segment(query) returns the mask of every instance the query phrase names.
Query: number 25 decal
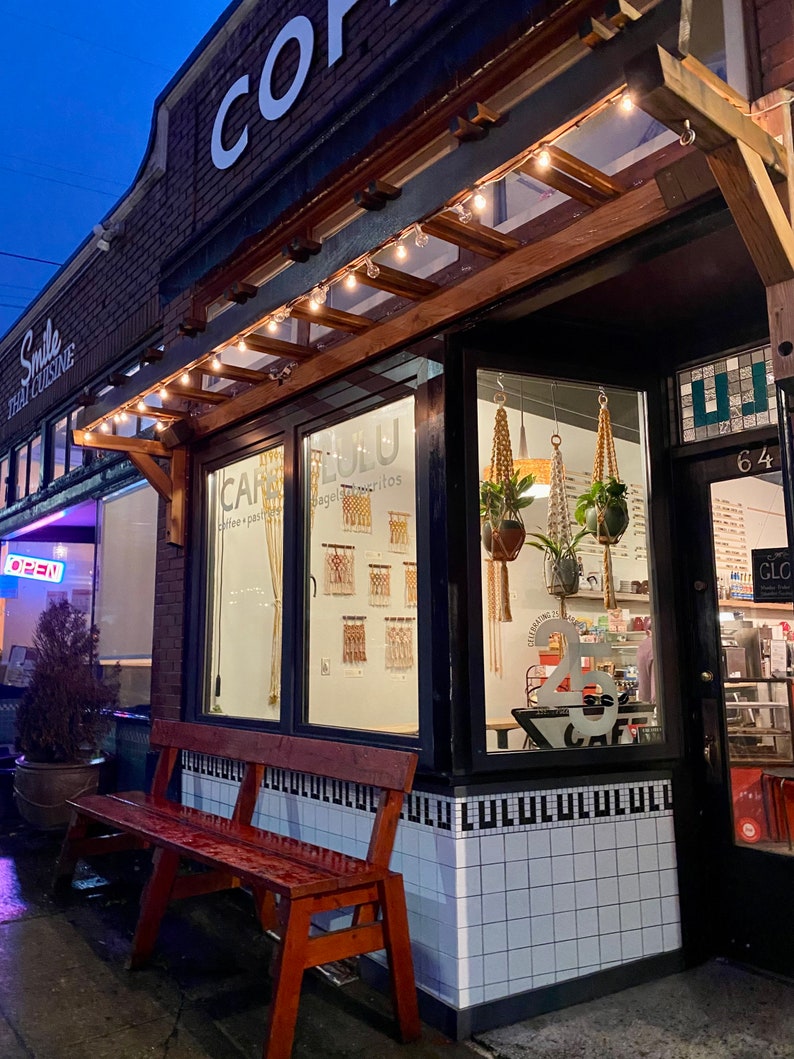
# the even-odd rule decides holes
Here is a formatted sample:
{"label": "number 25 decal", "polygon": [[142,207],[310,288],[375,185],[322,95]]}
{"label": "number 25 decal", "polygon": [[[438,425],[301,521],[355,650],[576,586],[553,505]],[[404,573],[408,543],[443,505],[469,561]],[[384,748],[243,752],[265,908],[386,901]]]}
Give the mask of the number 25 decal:
{"label": "number 25 decal", "polygon": [[[737,457],[737,464],[738,470],[744,474],[750,473],[753,469],[753,459],[750,450],[745,449],[740,451]],[[755,466],[764,466],[768,472],[773,466],[775,461],[774,455],[769,452],[767,445],[763,445],[761,452],[755,461]]]}
{"label": "number 25 decal", "polygon": [[[570,720],[583,736],[607,735],[611,731],[618,717],[618,689],[611,675],[601,671],[585,674],[582,669],[582,657],[611,657],[611,646],[601,643],[581,643],[577,629],[568,621],[558,618],[548,618],[535,629],[534,640],[536,644],[544,642],[550,633],[561,633],[567,642],[567,652],[539,689],[537,699],[539,706],[554,709],[568,707]],[[600,716],[585,716],[582,704],[582,693],[586,685],[596,683],[601,687],[602,697],[611,697],[611,704],[602,706],[603,711]],[[558,685],[570,676],[570,691],[557,691]]]}

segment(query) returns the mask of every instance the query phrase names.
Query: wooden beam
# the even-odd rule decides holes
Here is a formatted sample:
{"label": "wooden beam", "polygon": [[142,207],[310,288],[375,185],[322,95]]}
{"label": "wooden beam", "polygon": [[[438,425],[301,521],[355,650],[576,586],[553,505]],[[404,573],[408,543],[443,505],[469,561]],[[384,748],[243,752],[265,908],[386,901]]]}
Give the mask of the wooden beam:
{"label": "wooden beam", "polygon": [[514,237],[503,234],[472,219],[465,225],[454,213],[446,212],[421,223],[423,230],[427,233],[483,256],[495,259],[518,248],[521,244]]}
{"label": "wooden beam", "polygon": [[605,198],[612,198],[624,193],[626,189],[621,183],[594,167],[554,145],[549,145],[547,148],[554,168],[589,186]]}
{"label": "wooden beam", "polygon": [[588,17],[580,24],[579,31],[580,40],[586,45],[592,49],[596,48],[615,37],[617,30],[613,27],[608,27],[594,17]]}
{"label": "wooden beam", "polygon": [[216,376],[220,378],[247,383],[254,385],[263,382],[268,377],[264,372],[221,362],[216,368],[208,362],[201,366],[202,372],[211,377]]}
{"label": "wooden beam", "polygon": [[293,360],[300,362],[316,355],[317,351],[311,347],[281,340],[257,333],[252,333],[244,336],[243,340],[247,348],[254,352],[281,358]]}
{"label": "wooden beam", "polygon": [[188,501],[187,478],[188,459],[186,446],[181,445],[171,450],[171,472],[172,494],[171,499],[166,509],[166,534],[168,543],[181,547],[186,547],[187,531],[187,507]]}
{"label": "wooden beam", "polygon": [[118,451],[129,453],[133,451],[137,453],[166,458],[170,457],[170,451],[160,442],[153,440],[139,438],[125,437],[94,431],[89,432],[75,428],[72,432],[73,443],[80,447],[91,449]]}
{"label": "wooden beam", "polygon": [[302,366],[278,389],[274,383],[262,384],[232,399],[222,408],[210,411],[194,420],[197,437],[212,434],[241,419],[260,412],[273,403],[303,392],[328,379],[339,376],[377,356],[444,328],[464,313],[470,313],[521,290],[667,220],[671,215],[655,182],[651,181],[599,207],[595,225],[593,214],[587,214],[564,229],[540,241],[522,246],[453,286],[441,288],[433,295],[372,327],[367,333],[325,351],[311,362]]}
{"label": "wooden beam", "polygon": [[380,263],[378,276],[371,278],[363,267],[355,271],[355,278],[364,285],[391,293],[397,296],[418,300],[431,294],[439,289],[439,285],[432,281],[418,277]]}
{"label": "wooden beam", "polygon": [[520,171],[539,181],[588,206],[593,207],[601,205],[607,199],[604,195],[589,188],[575,180],[566,174],[558,171],[550,166],[541,166],[536,158],[530,157],[518,167]]}
{"label": "wooden beam", "polygon": [[315,311],[309,308],[308,304],[297,303],[292,309],[292,316],[325,327],[355,334],[361,334],[372,326],[373,321],[368,318],[341,310],[335,309],[325,304],[319,305]]}
{"label": "wooden beam", "polygon": [[789,280],[767,287],[767,303],[774,376],[776,381],[787,383],[786,390],[791,393],[791,386],[794,381],[794,281]]}
{"label": "wooden beam", "polygon": [[155,461],[151,456],[128,450],[127,455],[131,463],[138,469],[141,474],[166,502],[170,502],[172,498],[172,482],[169,476]]}
{"label": "wooden beam", "polygon": [[199,388],[172,383],[167,387],[171,396],[185,400],[195,401],[213,404],[217,404],[222,403],[228,399],[225,395],[219,393],[215,393]]}
{"label": "wooden beam", "polygon": [[757,153],[740,141],[735,141],[706,155],[708,164],[730,209],[736,224],[765,286],[775,285],[794,278],[794,233],[762,161]]}
{"label": "wooden beam", "polygon": [[630,22],[639,20],[642,16],[642,13],[625,0],[607,0],[604,12],[604,17],[617,29],[623,29]]}
{"label": "wooden beam", "polygon": [[720,78],[710,69],[689,53],[681,58],[681,65],[696,76],[705,84],[712,88],[719,96],[743,113],[746,114],[750,112],[750,102],[731,86]]}
{"label": "wooden beam", "polygon": [[136,405],[133,412],[128,413],[142,418],[150,418],[158,420],[166,420],[170,421],[179,420],[189,420],[192,414],[188,411],[172,409],[165,407],[146,406],[145,410],[141,411]]}
{"label": "wooden beam", "polygon": [[720,96],[713,88],[662,48],[657,46],[627,64],[625,71],[629,93],[636,106],[680,134],[686,130],[684,122],[688,120],[696,135],[695,144],[699,149],[710,152],[739,140],[758,154],[768,166],[785,176],[788,166],[785,149],[750,118]]}

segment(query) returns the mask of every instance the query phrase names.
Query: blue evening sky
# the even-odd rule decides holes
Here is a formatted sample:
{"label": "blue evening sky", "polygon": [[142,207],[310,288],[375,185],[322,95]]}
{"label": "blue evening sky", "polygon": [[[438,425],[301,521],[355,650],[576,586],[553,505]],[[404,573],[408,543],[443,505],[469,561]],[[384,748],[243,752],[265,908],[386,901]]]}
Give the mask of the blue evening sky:
{"label": "blue evening sky", "polygon": [[7,256],[12,253],[62,263],[127,189],[136,173],[146,147],[155,98],[228,5],[226,0],[40,0],[35,4],[21,4],[16,0],[0,0],[0,253],[0,337],[4,335],[30,301],[57,270],[54,266]]}

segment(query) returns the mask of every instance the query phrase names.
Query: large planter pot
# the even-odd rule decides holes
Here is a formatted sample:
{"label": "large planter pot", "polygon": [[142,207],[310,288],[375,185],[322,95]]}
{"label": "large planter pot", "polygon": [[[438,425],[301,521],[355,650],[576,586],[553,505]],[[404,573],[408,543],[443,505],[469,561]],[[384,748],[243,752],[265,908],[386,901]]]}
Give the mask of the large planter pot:
{"label": "large planter pot", "polygon": [[503,561],[513,561],[519,554],[526,538],[526,531],[522,523],[512,520],[502,520],[497,527],[493,528],[490,522],[486,521],[482,524],[481,535],[483,545],[486,551],[494,560]]}
{"label": "large planter pot", "polygon": [[604,508],[599,508],[594,505],[587,508],[585,516],[585,526],[600,544],[614,544],[618,542],[628,526],[629,518],[627,507],[621,503],[616,504],[609,504]]}
{"label": "large planter pot", "polygon": [[579,589],[579,580],[580,576],[578,559],[569,557],[558,559],[547,557],[544,564],[544,574],[546,586],[550,595],[557,597],[565,597],[575,595]]}
{"label": "large planter pot", "polygon": [[86,762],[53,764],[27,761],[24,756],[17,759],[14,781],[14,797],[18,812],[27,823],[40,830],[50,830],[65,827],[69,822],[71,811],[66,804],[66,800],[87,793],[95,793],[98,789],[100,770],[105,758],[99,757]]}

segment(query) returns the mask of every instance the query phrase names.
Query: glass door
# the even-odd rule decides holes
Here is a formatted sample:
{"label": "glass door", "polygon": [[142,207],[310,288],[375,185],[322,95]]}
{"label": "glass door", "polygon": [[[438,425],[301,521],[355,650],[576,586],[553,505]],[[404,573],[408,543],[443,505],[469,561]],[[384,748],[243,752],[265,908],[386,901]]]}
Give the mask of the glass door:
{"label": "glass door", "polygon": [[[792,604],[791,571],[779,448],[771,441],[692,463],[687,470],[688,487],[678,491],[679,522],[688,542],[686,591],[690,601],[694,635],[690,689],[694,698],[691,729],[695,775],[702,781],[696,797],[704,829],[700,878],[706,880],[704,902],[713,952],[789,975],[794,968],[794,958],[789,941],[794,923],[791,895],[794,890],[794,748],[792,744],[792,710],[794,679],[794,608]],[[685,509],[691,521],[685,530]]]}

